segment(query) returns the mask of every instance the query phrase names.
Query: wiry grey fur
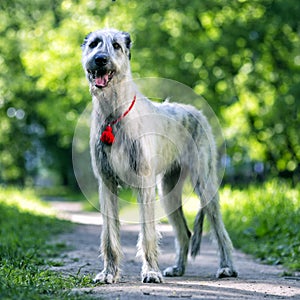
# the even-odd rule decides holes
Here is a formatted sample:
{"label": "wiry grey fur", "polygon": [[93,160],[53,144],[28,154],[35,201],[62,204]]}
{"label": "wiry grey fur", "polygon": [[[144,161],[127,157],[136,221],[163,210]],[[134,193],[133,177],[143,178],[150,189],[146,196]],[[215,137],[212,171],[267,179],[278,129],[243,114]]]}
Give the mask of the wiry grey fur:
{"label": "wiry grey fur", "polygon": [[[141,230],[138,242],[138,253],[143,261],[141,276],[143,282],[159,283],[163,281],[162,274],[158,265],[158,248],[159,234],[156,230],[154,210],[157,184],[160,197],[176,236],[177,259],[174,266],[169,267],[163,272],[163,276],[180,276],[184,273],[191,239],[191,254],[194,258],[199,253],[204,215],[207,215],[218,243],[220,254],[220,265],[216,277],[238,276],[231,259],[232,244],[223,224],[218,203],[216,165],[216,149],[211,129],[204,115],[191,106],[171,103],[156,104],[152,102],[140,93],[132,80],[130,68],[130,53],[131,41],[128,33],[109,29],[93,32],[87,36],[82,46],[83,52],[82,62],[90,87],[93,103],[90,143],[93,170],[99,182],[99,198],[104,222],[101,239],[101,251],[104,262],[104,269],[96,276],[95,281],[110,283],[117,281],[119,273],[119,265],[122,254],[120,243],[118,208],[118,185],[128,185],[137,188],[140,211]],[[196,217],[193,236],[189,231],[181,207],[183,183],[189,174],[196,193],[201,200],[201,208]],[[136,102],[128,115],[113,126],[115,141],[111,146],[100,141],[100,137],[106,125],[121,116],[131,104],[135,95]]]}

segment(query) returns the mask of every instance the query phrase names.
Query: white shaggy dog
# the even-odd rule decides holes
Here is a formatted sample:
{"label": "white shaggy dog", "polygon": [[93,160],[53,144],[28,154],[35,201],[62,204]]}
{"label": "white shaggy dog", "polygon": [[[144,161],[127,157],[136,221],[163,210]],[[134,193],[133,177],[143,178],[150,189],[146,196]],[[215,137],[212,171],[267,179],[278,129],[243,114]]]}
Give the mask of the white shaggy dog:
{"label": "white shaggy dog", "polygon": [[[82,62],[89,84],[93,102],[92,122],[90,136],[90,145],[93,169],[99,184],[99,199],[104,222],[101,239],[101,250],[104,261],[104,268],[94,280],[111,284],[117,280],[119,273],[119,264],[121,256],[120,235],[118,211],[118,185],[128,185],[137,189],[141,227],[138,244],[138,252],[143,261],[141,277],[143,283],[159,283],[163,281],[162,274],[158,265],[158,245],[159,235],[156,229],[154,208],[157,184],[161,200],[176,234],[177,255],[176,264],[163,271],[163,276],[180,276],[184,274],[190,242],[191,239],[191,255],[196,256],[200,249],[203,221],[206,213],[218,243],[220,255],[220,264],[216,277],[238,276],[231,259],[232,244],[223,224],[218,203],[216,166],[216,150],[211,128],[202,113],[191,106],[167,103],[159,104],[152,102],[140,93],[132,80],[130,66],[130,55],[131,39],[128,33],[109,29],[93,32],[86,37],[82,46],[83,54]],[[195,191],[201,200],[201,208],[197,214],[192,237],[186,224],[181,205],[182,185],[189,174]]]}

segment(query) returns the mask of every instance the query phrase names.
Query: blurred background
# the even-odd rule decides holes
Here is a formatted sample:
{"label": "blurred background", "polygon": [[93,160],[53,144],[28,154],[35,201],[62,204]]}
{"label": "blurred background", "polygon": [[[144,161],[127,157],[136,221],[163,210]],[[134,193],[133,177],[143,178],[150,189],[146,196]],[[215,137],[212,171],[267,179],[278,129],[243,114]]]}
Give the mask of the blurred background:
{"label": "blurred background", "polygon": [[[67,226],[49,215],[53,202],[44,199],[64,202],[58,209],[63,211],[72,201],[83,206],[85,210],[96,209],[98,200],[96,195],[90,206],[80,192],[74,175],[72,163],[72,142],[75,128],[79,118],[91,100],[81,63],[81,43],[89,32],[105,27],[113,27],[130,33],[133,41],[132,56],[133,78],[169,78],[192,88],[195,93],[204,97],[218,117],[226,141],[227,153],[220,151],[220,162],[226,170],[220,190],[223,218],[235,246],[270,264],[283,264],[287,269],[284,274],[300,276],[300,113],[300,0],[168,0],[152,1],[146,0],[75,0],[1,0],[0,6],[0,277],[6,280],[8,299],[15,298],[15,291],[27,299],[37,298],[24,295],[23,282],[32,282],[26,278],[36,278],[36,267],[49,249],[46,240],[48,235],[59,232]],[[125,189],[121,194],[120,211],[131,219],[132,206],[136,205],[135,194]],[[199,199],[192,199],[184,204],[188,225],[191,229],[199,204]],[[198,96],[190,100],[196,106]],[[23,272],[25,280],[21,280],[18,272]],[[24,262],[34,267],[23,268]],[[32,253],[37,253],[36,260],[32,259]],[[53,290],[51,280],[48,289]],[[184,191],[184,197],[190,194]]]}
{"label": "blurred background", "polygon": [[196,93],[203,96],[212,107],[219,119],[227,145],[227,155],[221,159],[226,166],[225,183],[246,183],[254,180],[263,181],[271,177],[283,177],[296,184],[300,174],[300,140],[299,136],[300,120],[300,21],[300,2],[281,0],[201,0],[128,1],[64,0],[1,0],[0,13],[0,183],[24,185],[61,185],[76,188],[76,181],[73,174],[71,148],[75,125],[79,116],[90,101],[88,86],[81,65],[81,44],[86,34],[96,29],[110,27],[130,32],[133,41],[132,56],[133,77],[155,77],[170,78],[192,87]]}

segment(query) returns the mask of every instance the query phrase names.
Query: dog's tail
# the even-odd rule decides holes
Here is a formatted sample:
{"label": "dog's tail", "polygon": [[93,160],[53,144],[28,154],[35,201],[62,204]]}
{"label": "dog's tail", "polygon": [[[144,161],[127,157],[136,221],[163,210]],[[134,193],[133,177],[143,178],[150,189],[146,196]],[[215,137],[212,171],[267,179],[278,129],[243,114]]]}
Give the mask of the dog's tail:
{"label": "dog's tail", "polygon": [[194,232],[192,237],[191,246],[191,255],[194,259],[198,253],[199,255],[200,250],[200,246],[202,237],[203,230],[203,226],[205,214],[205,212],[203,208],[200,208],[195,219],[194,226]]}

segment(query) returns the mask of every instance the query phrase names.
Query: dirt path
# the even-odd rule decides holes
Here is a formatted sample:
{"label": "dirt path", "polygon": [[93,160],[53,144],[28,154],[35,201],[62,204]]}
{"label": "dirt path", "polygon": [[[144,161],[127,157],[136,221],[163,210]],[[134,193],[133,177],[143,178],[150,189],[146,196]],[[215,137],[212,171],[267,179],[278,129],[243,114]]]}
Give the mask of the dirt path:
{"label": "dirt path", "polygon": [[[298,277],[282,277],[283,268],[259,264],[248,256],[238,251],[234,251],[234,258],[239,274],[239,278],[221,279],[215,279],[214,275],[217,269],[218,260],[215,246],[210,240],[208,236],[204,237],[201,247],[201,255],[193,261],[190,257],[184,277],[170,278],[165,278],[165,284],[140,284],[140,270],[141,264],[135,256],[136,252],[136,244],[139,226],[135,225],[122,225],[121,239],[124,256],[122,267],[123,271],[119,283],[110,285],[96,285],[92,288],[75,289],[73,293],[87,294],[96,299],[114,299],[129,300],[142,299],[152,300],[176,298],[183,299],[291,299],[300,299],[300,282]],[[73,275],[80,274],[90,274],[94,275],[101,270],[102,264],[98,258],[101,217],[96,213],[83,213],[78,203],[69,204],[57,202],[52,202],[53,206],[61,212],[61,217],[66,218],[78,223],[75,227],[73,232],[61,235],[56,242],[62,241],[71,246],[71,250],[63,254],[60,259],[64,261],[64,266],[52,268],[57,271]],[[160,266],[162,270],[174,262],[174,249],[173,234],[169,225],[159,225],[163,237],[161,243]]]}

